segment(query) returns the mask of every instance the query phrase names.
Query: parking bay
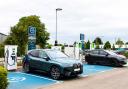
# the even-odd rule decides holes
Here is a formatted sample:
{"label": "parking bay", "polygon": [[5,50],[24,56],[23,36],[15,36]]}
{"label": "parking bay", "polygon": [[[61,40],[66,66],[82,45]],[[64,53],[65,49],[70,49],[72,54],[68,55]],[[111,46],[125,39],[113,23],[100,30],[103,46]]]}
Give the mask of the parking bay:
{"label": "parking bay", "polygon": [[103,72],[110,70],[111,70],[115,67],[104,66],[96,65],[92,65],[84,64],[83,69],[83,74],[81,76],[85,77],[91,75]]}
{"label": "parking bay", "polygon": [[47,78],[43,76],[38,76],[30,74],[28,74],[20,72],[9,72],[8,77],[9,85],[7,89],[35,89],[45,86],[58,83],[60,82],[58,81]]}
{"label": "parking bay", "polygon": [[[45,76],[39,76],[31,74],[28,74],[20,72],[9,72],[8,77],[9,84],[8,89],[36,89],[40,87],[47,86],[53,84],[59,83],[62,81],[51,80],[53,79],[48,78]],[[84,64],[83,69],[83,74],[80,75],[83,77],[95,74],[102,72],[103,72],[113,69],[113,67],[103,66],[96,65],[92,65]]]}

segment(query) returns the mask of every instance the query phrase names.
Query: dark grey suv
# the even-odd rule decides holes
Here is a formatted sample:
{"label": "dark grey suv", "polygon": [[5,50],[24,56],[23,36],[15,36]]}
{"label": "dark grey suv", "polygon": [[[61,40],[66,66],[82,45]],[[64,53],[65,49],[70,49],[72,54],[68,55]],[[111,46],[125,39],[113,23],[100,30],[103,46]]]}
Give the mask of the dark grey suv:
{"label": "dark grey suv", "polygon": [[122,66],[126,64],[127,64],[127,60],[125,56],[117,54],[111,51],[99,49],[95,49],[97,50],[92,50],[87,53],[85,57],[85,61],[89,64],[98,64],[103,65],[118,66]]}

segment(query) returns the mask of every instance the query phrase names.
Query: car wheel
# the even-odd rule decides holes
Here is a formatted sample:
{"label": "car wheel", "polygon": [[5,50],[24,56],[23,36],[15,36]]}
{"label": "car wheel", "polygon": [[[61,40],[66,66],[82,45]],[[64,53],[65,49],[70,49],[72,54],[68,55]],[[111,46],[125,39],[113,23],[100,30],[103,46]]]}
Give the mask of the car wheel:
{"label": "car wheel", "polygon": [[118,67],[122,66],[117,62],[119,61],[113,60],[112,62],[112,66]]}
{"label": "car wheel", "polygon": [[27,72],[25,73],[30,72],[30,68],[28,63],[27,65],[26,62],[23,67],[23,72]]}
{"label": "car wheel", "polygon": [[57,67],[55,66],[51,68],[50,74],[52,78],[56,80],[60,78],[61,74],[60,73],[60,69]]}

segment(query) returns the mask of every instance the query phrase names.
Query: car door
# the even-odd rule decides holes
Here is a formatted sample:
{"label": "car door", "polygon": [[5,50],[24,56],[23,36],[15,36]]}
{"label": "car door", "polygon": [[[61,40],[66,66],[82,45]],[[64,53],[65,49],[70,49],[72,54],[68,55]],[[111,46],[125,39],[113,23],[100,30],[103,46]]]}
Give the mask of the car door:
{"label": "car door", "polygon": [[30,62],[29,62],[31,67],[36,69],[40,69],[41,65],[40,66],[41,62],[40,64],[41,60],[40,62],[41,58],[39,56],[39,50],[34,50],[29,53]]}
{"label": "car door", "polygon": [[99,50],[94,50],[92,51],[91,51],[90,56],[91,58],[90,59],[94,62],[92,63],[97,63],[99,60],[98,61],[99,57]]}
{"label": "car door", "polygon": [[41,58],[40,62],[41,60],[41,64],[38,65],[41,65],[41,70],[46,71],[48,71],[50,67],[50,58],[48,56],[45,51],[40,51],[39,56]]}
{"label": "car door", "polygon": [[108,56],[107,57],[108,53],[103,50],[100,50],[99,53],[99,63],[102,64],[107,65],[109,61]]}

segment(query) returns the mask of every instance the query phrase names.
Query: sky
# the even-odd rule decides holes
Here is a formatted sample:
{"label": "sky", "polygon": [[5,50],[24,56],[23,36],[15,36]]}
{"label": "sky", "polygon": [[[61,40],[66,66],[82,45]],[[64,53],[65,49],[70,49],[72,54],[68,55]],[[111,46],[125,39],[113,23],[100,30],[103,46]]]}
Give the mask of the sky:
{"label": "sky", "polygon": [[86,34],[85,35],[85,41],[89,40],[93,41],[96,37],[100,37],[104,42],[107,41],[114,42],[119,38],[126,42],[128,41],[128,4],[127,6],[128,2],[127,0],[1,0],[0,5],[0,32],[5,34],[9,34],[10,30],[10,27],[15,25],[21,17],[25,16],[34,15],[40,16],[40,18],[41,22],[45,24],[48,32],[50,33],[50,38],[49,42],[53,44],[54,44],[56,27],[56,8],[60,8],[64,9],[62,11],[58,11],[58,42],[60,43],[64,43],[71,44],[75,41],[80,41],[80,36],[79,38],[80,33]]}

